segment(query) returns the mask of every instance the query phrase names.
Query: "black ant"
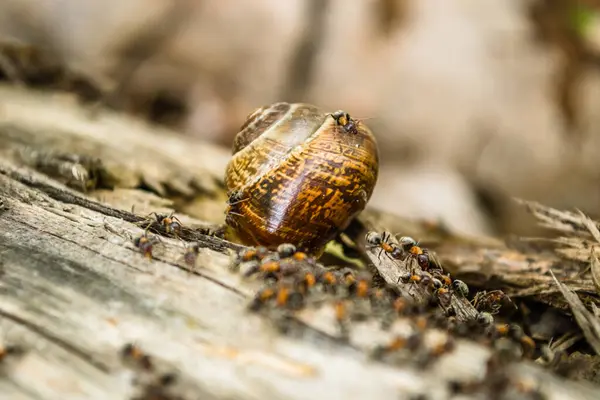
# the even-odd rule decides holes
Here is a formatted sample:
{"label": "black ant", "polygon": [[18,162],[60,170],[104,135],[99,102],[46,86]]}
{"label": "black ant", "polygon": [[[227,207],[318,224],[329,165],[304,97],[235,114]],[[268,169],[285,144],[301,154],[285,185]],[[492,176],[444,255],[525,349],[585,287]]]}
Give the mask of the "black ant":
{"label": "black ant", "polygon": [[358,127],[359,121],[352,119],[348,113],[341,110],[339,110],[331,114],[337,125],[341,126],[347,133],[358,134]]}
{"label": "black ant", "polygon": [[240,217],[244,217],[239,211],[237,205],[241,203],[249,200],[251,198],[244,198],[243,190],[234,190],[228,193],[227,206],[225,213],[226,215],[226,224],[235,228],[238,224],[234,217],[235,216]]}
{"label": "black ant", "polygon": [[366,118],[356,119],[351,117],[346,111],[339,110],[330,114],[335,121],[337,125],[342,127],[346,133],[358,134],[358,128],[360,123],[364,120],[370,118]]}
{"label": "black ant", "polygon": [[277,254],[278,252],[280,258],[287,258],[292,256],[297,252],[297,248],[293,244],[287,243],[283,243],[277,247]]}

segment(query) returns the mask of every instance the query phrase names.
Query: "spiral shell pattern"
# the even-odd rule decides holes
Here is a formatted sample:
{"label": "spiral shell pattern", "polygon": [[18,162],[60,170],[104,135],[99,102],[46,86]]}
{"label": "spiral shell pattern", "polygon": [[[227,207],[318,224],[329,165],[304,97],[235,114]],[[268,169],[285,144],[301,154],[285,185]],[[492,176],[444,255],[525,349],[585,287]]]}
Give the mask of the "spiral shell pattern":
{"label": "spiral shell pattern", "polygon": [[232,158],[227,167],[225,181],[229,193],[234,194],[236,201],[231,201],[227,211],[226,221],[236,232],[241,240],[248,245],[261,245],[273,248],[282,243],[293,243],[303,250],[312,253],[317,253],[360,212],[364,209],[371,196],[377,180],[379,159],[376,141],[372,133],[362,122],[357,124],[356,134],[350,134],[341,127],[332,116],[309,104],[282,102],[259,108],[248,117],[234,141]]}

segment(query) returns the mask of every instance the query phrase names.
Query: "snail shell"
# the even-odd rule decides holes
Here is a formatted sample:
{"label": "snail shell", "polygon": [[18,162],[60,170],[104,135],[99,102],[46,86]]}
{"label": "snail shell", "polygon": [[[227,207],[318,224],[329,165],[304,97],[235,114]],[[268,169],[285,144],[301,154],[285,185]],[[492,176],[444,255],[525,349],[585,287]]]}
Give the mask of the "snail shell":
{"label": "snail shell", "polygon": [[280,102],[258,109],[249,116],[234,140],[232,158],[227,167],[225,181],[229,196],[226,221],[242,242],[248,245],[262,245],[273,249],[283,243],[292,243],[305,252],[320,254],[326,243],[347,227],[351,220],[364,209],[371,196],[377,180],[379,159],[376,141],[371,131],[363,123],[353,119],[345,112],[327,113],[312,105],[299,103],[292,104]]}

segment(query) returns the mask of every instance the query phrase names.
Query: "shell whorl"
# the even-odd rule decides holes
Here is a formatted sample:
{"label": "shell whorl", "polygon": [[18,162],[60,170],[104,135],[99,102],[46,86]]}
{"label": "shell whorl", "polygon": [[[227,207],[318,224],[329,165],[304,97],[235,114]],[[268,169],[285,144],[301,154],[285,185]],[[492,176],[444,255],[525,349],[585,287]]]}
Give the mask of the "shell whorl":
{"label": "shell whorl", "polygon": [[[236,136],[233,147],[233,155],[226,172],[226,185],[229,191],[240,190],[243,186],[251,185],[262,176],[286,160],[294,150],[303,145],[312,136],[316,135],[319,129],[324,126],[329,115],[324,113],[316,107],[308,104],[298,103],[293,104],[281,102],[268,106],[259,108],[250,115]],[[333,119],[330,123],[334,123]]]}

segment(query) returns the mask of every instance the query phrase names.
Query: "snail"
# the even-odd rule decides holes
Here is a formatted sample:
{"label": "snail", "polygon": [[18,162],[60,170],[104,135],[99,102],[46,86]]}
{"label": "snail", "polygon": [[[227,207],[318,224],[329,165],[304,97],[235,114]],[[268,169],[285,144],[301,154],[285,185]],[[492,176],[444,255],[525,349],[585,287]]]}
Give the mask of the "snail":
{"label": "snail", "polygon": [[279,102],[256,110],[249,115],[234,140],[231,159],[226,168],[225,184],[228,191],[228,203],[226,213],[226,223],[243,244],[254,246],[260,245],[272,249],[283,243],[293,243],[299,250],[316,255],[321,255],[326,244],[347,227],[354,217],[364,209],[371,196],[378,178],[379,158],[376,139],[367,126],[343,111],[328,113],[310,104]]}

